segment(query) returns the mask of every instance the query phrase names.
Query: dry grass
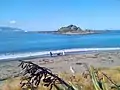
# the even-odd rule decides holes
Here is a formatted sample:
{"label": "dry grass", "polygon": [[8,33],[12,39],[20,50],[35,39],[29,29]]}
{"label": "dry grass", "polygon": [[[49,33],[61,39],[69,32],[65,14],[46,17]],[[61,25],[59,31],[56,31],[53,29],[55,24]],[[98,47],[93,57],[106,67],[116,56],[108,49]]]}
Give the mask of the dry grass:
{"label": "dry grass", "polygon": [[[76,74],[75,77],[67,73],[66,73],[59,74],[59,77],[64,78],[62,79],[69,83],[69,82],[73,82],[71,83],[77,87],[77,88],[81,88],[82,86],[83,90],[93,90],[93,86],[92,88],[91,85],[90,81],[84,78],[79,74]],[[20,78],[18,77],[19,78],[10,79],[5,81],[3,85],[2,90],[23,90],[21,89],[20,88],[20,83],[19,85],[20,81]],[[38,90],[49,90],[49,88],[44,87],[41,83],[38,88]],[[53,90],[55,90],[54,87]]]}
{"label": "dry grass", "polygon": [[108,77],[109,76],[114,82],[119,83],[120,83],[120,67],[113,67],[115,68],[111,68],[101,69],[101,71],[105,73],[105,75],[106,73]]}
{"label": "dry grass", "polygon": [[12,79],[6,80],[2,86],[2,89],[0,90],[21,90],[20,86],[19,82],[20,84],[20,78],[14,78],[16,79]]}
{"label": "dry grass", "polygon": [[[62,79],[69,83],[69,82],[73,82],[71,83],[76,86],[78,89],[82,88],[82,90],[94,90],[93,84],[91,83],[91,79],[88,77],[87,79],[83,77],[80,73],[76,73],[75,76],[72,75],[68,73],[63,72],[65,73],[61,73],[60,72],[59,77],[64,78]],[[108,77],[112,77],[111,78],[115,83],[120,84],[120,67],[117,67],[113,68],[105,68],[99,69],[100,73],[101,71],[104,72],[106,74],[107,74]],[[19,85],[20,81],[20,78],[18,77],[19,78],[10,79],[5,81],[3,85],[1,90],[22,90],[20,87],[20,83]],[[41,83],[38,88],[38,90],[49,90],[49,88],[44,87]],[[107,83],[111,83],[108,81],[107,79]],[[109,87],[109,90],[113,90],[115,89],[110,89]],[[54,88],[53,90],[55,90]]]}

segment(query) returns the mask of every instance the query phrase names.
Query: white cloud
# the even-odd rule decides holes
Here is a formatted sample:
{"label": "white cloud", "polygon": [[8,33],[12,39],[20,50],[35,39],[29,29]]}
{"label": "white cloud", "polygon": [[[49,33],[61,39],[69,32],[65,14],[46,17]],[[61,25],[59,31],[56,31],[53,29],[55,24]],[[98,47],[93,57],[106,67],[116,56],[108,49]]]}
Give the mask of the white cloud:
{"label": "white cloud", "polygon": [[17,23],[16,22],[15,20],[12,20],[8,23],[13,24]]}

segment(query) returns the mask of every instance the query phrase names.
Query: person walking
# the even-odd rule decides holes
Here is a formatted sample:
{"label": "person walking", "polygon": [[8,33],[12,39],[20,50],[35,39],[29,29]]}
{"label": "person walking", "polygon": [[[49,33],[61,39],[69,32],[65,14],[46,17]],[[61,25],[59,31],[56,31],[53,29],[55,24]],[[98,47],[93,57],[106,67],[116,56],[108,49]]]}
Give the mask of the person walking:
{"label": "person walking", "polygon": [[50,54],[51,58],[53,55],[51,51]]}

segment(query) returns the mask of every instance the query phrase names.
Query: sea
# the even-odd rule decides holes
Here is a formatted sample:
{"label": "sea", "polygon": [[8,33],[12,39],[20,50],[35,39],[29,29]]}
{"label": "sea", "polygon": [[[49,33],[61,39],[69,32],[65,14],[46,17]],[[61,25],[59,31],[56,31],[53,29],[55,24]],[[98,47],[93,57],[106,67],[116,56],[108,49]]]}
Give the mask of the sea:
{"label": "sea", "polygon": [[58,53],[64,51],[65,53],[76,52],[81,52],[96,51],[113,50],[120,50],[120,30],[111,30],[113,31],[108,31],[100,33],[95,34],[81,35],[66,35],[49,33],[45,33],[29,32],[4,32],[0,31],[0,60],[13,59],[21,58],[38,57],[44,55],[49,55],[49,52],[56,53]]}

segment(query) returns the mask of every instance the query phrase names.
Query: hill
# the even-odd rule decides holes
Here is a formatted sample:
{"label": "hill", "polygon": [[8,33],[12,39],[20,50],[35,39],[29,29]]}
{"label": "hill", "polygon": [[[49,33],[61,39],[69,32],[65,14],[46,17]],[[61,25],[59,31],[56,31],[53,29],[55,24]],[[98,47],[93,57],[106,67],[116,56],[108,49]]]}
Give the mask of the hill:
{"label": "hill", "polygon": [[24,30],[18,28],[8,27],[0,27],[0,32],[23,32]]}
{"label": "hill", "polygon": [[62,27],[59,29],[58,28],[58,33],[65,34],[87,34],[98,33],[96,31],[92,30],[87,30],[89,29],[83,30],[79,27],[78,27],[75,25],[68,25],[70,26]]}

